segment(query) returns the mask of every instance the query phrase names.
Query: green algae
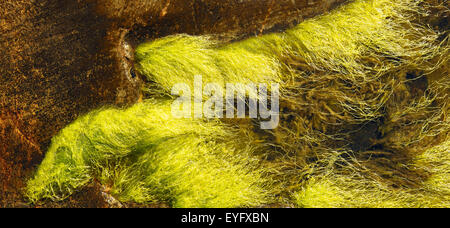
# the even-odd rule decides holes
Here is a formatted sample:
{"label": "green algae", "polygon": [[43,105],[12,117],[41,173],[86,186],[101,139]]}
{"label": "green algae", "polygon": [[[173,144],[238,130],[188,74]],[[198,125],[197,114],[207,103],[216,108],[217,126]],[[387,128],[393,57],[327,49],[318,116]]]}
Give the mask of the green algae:
{"label": "green algae", "polygon": [[362,208],[446,208],[450,207],[449,175],[450,161],[449,153],[450,149],[450,141],[446,141],[441,144],[429,149],[419,156],[414,159],[409,165],[411,169],[427,170],[431,176],[422,184],[420,188],[393,188],[376,179],[361,175],[362,172],[358,171],[355,167],[349,168],[345,171],[335,172],[330,172],[320,177],[316,177],[309,180],[302,190],[294,194],[295,199],[298,207],[313,208],[347,208],[351,207]]}
{"label": "green algae", "polygon": [[263,187],[267,184],[263,177],[264,170],[256,169],[259,160],[252,158],[253,147],[236,136],[233,130],[215,121],[207,122],[172,118],[170,110],[170,102],[156,102],[150,100],[124,110],[111,108],[92,112],[74,122],[53,139],[52,144],[37,172],[36,177],[28,182],[26,194],[33,203],[42,199],[62,200],[96,177],[103,184],[111,188],[110,192],[118,199],[143,203],[159,201],[169,202],[176,207],[240,207],[255,206],[265,203],[269,199],[268,191]]}
{"label": "green algae", "polygon": [[[53,139],[51,146],[35,177],[28,183],[26,194],[33,203],[43,199],[62,200],[95,179],[110,189],[110,193],[121,201],[145,203],[160,201],[168,202],[175,207],[252,207],[270,203],[276,196],[281,202],[302,207],[449,207],[448,144],[449,121],[448,80],[449,45],[447,37],[440,39],[441,34],[424,25],[413,22],[416,17],[427,13],[417,0],[356,0],[328,14],[305,21],[283,33],[274,33],[228,44],[224,44],[205,36],[174,35],[140,45],[136,50],[139,72],[149,80],[145,86],[153,94],[168,95],[175,84],[182,83],[192,85],[196,75],[201,75],[205,82],[225,83],[281,83],[281,126],[276,130],[265,132],[253,132],[254,126],[249,120],[234,121],[175,119],[170,116],[169,100],[163,103],[150,100],[125,110],[111,108],[94,111],[74,122]],[[423,89],[419,83],[421,78],[428,83]],[[260,144],[271,145],[259,148]]]}

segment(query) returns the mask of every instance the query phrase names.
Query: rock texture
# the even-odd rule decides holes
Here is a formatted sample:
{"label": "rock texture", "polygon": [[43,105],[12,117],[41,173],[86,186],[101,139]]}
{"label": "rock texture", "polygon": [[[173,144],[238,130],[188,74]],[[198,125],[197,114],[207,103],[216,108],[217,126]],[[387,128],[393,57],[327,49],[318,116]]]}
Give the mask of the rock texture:
{"label": "rock texture", "polygon": [[141,80],[133,71],[133,47],[143,41],[177,33],[202,34],[212,34],[223,40],[235,40],[289,27],[307,18],[324,13],[347,0],[135,0],[131,1],[121,0],[2,0],[0,4],[0,207],[21,206],[20,189],[23,185],[23,179],[30,175],[35,165],[40,162],[52,137],[62,128],[83,113],[103,105],[126,105],[132,103],[139,99]]}

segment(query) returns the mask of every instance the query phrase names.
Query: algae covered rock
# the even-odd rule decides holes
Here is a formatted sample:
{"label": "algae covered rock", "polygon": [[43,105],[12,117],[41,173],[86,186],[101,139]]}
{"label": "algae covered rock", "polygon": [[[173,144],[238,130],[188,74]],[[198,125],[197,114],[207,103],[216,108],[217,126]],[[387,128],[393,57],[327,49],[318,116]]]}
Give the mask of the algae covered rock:
{"label": "algae covered rock", "polygon": [[0,204],[12,206],[20,199],[19,189],[23,187],[23,177],[30,175],[34,165],[40,162],[45,154],[51,139],[58,131],[84,113],[105,105],[129,105],[137,101],[140,95],[142,81],[133,71],[133,47],[143,41],[177,33],[202,34],[212,34],[224,40],[232,40],[291,26],[299,21],[325,12],[344,2],[343,0],[297,1],[286,0],[278,1],[194,1],[176,0],[162,1],[158,0],[116,1],[91,0],[83,1],[70,0],[66,1],[51,0],[37,1],[26,1],[6,0],[0,2],[0,141]]}

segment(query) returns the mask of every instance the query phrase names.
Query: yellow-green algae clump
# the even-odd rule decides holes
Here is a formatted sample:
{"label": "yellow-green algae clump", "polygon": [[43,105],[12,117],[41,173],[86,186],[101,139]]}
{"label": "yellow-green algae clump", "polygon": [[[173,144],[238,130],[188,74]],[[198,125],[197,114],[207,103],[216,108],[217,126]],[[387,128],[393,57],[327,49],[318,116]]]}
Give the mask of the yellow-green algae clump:
{"label": "yellow-green algae clump", "polygon": [[195,76],[202,76],[205,83],[217,83],[224,86],[227,83],[264,83],[277,81],[280,71],[280,65],[277,60],[265,55],[251,52],[244,49],[230,50],[215,48],[219,44],[211,38],[199,36],[176,35],[140,45],[136,51],[136,58],[138,59],[140,72],[163,88],[165,92],[170,92],[173,86],[179,83],[185,83],[192,86]]}
{"label": "yellow-green algae clump", "polygon": [[246,207],[266,204],[277,198],[283,204],[301,207],[448,207],[450,203],[448,167],[448,134],[450,129],[448,96],[450,87],[448,34],[442,34],[420,23],[417,18],[427,17],[427,8],[422,1],[404,0],[355,0],[328,14],[308,20],[285,32],[270,34],[224,45],[207,36],[174,35],[141,45],[136,50],[139,72],[147,78],[146,90],[149,97],[156,94],[169,95],[173,85],[180,83],[193,84],[195,75],[201,75],[205,82],[226,83],[281,83],[281,126],[273,131],[252,131],[256,128],[251,121],[209,121],[171,118],[168,104],[150,100],[126,110],[105,109],[92,112],[69,126],[53,139],[51,148],[36,175],[27,186],[27,196],[34,202],[47,198],[58,200],[66,197],[95,178],[112,189],[111,194],[123,201],[149,202],[165,201],[176,207]]}
{"label": "yellow-green algae clump", "polygon": [[413,169],[426,169],[429,173],[430,177],[417,188],[401,189],[403,188],[393,188],[378,180],[376,176],[369,177],[362,175],[363,171],[351,165],[344,170],[330,172],[320,177],[312,178],[301,191],[294,194],[296,200],[299,207],[316,208],[336,208],[347,207],[384,208],[405,207],[409,208],[426,207],[439,207],[446,208],[450,207],[450,140],[431,148],[421,155],[415,158],[409,166]]}
{"label": "yellow-green algae clump", "polygon": [[62,200],[90,181],[96,178],[111,189],[110,193],[120,200],[146,203],[159,201],[167,202],[176,207],[240,207],[257,206],[267,202],[269,196],[264,187],[268,184],[263,177],[263,170],[257,169],[258,160],[252,157],[252,147],[249,140],[238,136],[234,130],[215,121],[207,122],[184,119],[174,119],[171,114],[169,102],[157,102],[149,100],[125,110],[110,108],[92,112],[71,124],[55,137],[45,159],[38,169],[36,177],[28,182],[26,194],[33,202],[46,198],[56,200]]}

